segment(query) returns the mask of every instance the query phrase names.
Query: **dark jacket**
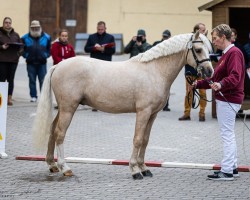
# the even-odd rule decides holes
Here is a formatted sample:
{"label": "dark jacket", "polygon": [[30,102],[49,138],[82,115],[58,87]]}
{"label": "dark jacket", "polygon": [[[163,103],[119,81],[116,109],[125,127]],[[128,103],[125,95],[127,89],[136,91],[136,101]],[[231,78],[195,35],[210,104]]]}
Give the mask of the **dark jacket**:
{"label": "dark jacket", "polygon": [[[14,31],[14,29],[11,30],[10,33],[6,32],[3,28],[4,27],[0,27],[0,62],[5,62],[18,63],[18,62],[20,55],[21,46],[19,45],[21,42],[21,40],[19,34]],[[3,44],[7,44],[5,43],[9,44],[9,46],[8,48],[4,50],[2,47]]]}
{"label": "dark jacket", "polygon": [[243,47],[246,53],[247,57],[246,63],[247,61],[248,63],[247,64],[247,68],[250,68],[250,41],[247,42],[249,43],[246,43]]}
{"label": "dark jacket", "polygon": [[140,46],[139,47],[136,43],[136,41],[131,40],[128,45],[124,48],[124,53],[130,53],[130,58],[146,51],[152,47],[146,40],[142,41],[142,45]]}
{"label": "dark jacket", "polygon": [[[110,61],[112,60],[112,56],[115,52],[115,43],[114,36],[105,32],[101,35],[97,33],[91,34],[88,39],[84,49],[86,51],[84,52],[90,53],[90,57],[102,60]],[[96,44],[102,45],[106,46],[104,52],[96,51],[94,47],[95,45]]]}
{"label": "dark jacket", "polygon": [[155,46],[165,40],[163,40],[163,39],[159,41],[155,41],[152,46],[152,47]]}
{"label": "dark jacket", "polygon": [[21,38],[24,44],[25,44],[24,49],[23,57],[26,58],[26,62],[29,64],[44,64],[47,62],[47,58],[50,57],[51,41],[51,37],[46,33],[42,32],[41,36],[37,38],[33,38],[29,33],[26,34]]}

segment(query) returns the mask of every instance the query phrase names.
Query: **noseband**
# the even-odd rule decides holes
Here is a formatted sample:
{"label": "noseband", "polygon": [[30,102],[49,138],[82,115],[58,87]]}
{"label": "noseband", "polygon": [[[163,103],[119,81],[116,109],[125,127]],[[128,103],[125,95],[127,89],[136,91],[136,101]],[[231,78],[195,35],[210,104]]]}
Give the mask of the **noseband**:
{"label": "noseband", "polygon": [[186,55],[186,59],[187,61],[187,57],[190,49],[191,49],[192,54],[195,61],[197,65],[197,66],[202,63],[207,61],[211,61],[210,58],[204,59],[199,61],[194,50],[194,48],[192,44],[195,43],[203,43],[203,41],[199,41],[195,40],[197,41],[192,41],[192,35],[191,38],[187,45],[188,45],[188,50]]}

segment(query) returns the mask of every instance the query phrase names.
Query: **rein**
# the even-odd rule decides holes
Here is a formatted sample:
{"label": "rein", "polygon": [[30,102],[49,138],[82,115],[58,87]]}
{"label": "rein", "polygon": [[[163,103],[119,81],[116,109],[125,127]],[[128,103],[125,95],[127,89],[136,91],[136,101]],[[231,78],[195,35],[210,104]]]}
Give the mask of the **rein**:
{"label": "rein", "polygon": [[[215,100],[209,100],[200,96],[200,94],[196,88],[192,88],[192,94],[191,91],[189,91],[187,96],[188,102],[188,104],[192,106],[193,109],[195,109],[200,105],[200,101],[201,99],[206,101],[208,102],[212,102]],[[187,81],[189,85],[191,85],[197,80],[197,76],[195,76],[189,72],[188,71],[185,75],[186,81]],[[192,95],[192,101],[190,104],[190,95]],[[195,102],[199,101],[198,102],[198,103]]]}

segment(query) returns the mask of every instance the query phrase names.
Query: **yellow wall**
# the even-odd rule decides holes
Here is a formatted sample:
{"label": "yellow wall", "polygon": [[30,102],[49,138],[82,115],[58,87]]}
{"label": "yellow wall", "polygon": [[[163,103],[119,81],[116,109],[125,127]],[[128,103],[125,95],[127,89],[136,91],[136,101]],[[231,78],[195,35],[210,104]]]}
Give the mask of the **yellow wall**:
{"label": "yellow wall", "polygon": [[2,26],[2,22],[5,16],[6,17],[7,16],[11,18],[12,20],[12,26],[17,33],[21,36],[26,33],[28,32],[29,28],[29,0],[0,0],[0,26]]}
{"label": "yellow wall", "polygon": [[[172,32],[172,35],[183,33],[191,32],[193,27],[197,22],[201,22],[205,23],[209,31],[211,31],[212,17],[212,13],[207,11],[199,12],[198,7],[212,0],[88,0],[88,8],[87,31],[89,33],[96,32],[96,23],[101,20],[105,21],[107,25],[107,32],[112,33],[123,33],[124,40],[124,44],[128,43],[132,36],[134,36],[139,28],[142,28],[146,30],[148,43],[152,43],[156,40],[160,40],[163,30],[168,29]],[[29,0],[0,0],[0,21],[6,16],[12,17],[13,22],[13,27],[21,36],[29,31]]]}
{"label": "yellow wall", "polygon": [[156,40],[161,39],[161,34],[165,29],[169,29],[173,35],[183,33],[193,32],[192,31],[194,24],[200,22],[205,23],[209,31],[211,31],[212,19],[212,13],[208,11],[199,12],[197,8],[212,0],[88,0],[88,7],[87,32],[90,33],[96,32],[96,23],[101,20],[106,21],[107,32],[112,33],[123,33],[124,40],[124,44],[128,43],[131,38],[136,34],[138,29],[141,28],[145,29],[147,36],[148,43],[152,43]]}

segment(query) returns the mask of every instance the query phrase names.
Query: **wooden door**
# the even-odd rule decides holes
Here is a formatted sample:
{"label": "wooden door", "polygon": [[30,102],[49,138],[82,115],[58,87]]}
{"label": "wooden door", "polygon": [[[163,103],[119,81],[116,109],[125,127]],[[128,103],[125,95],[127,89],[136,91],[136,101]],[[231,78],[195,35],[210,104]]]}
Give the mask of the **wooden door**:
{"label": "wooden door", "polygon": [[45,32],[51,35],[53,41],[57,38],[59,30],[66,28],[69,32],[69,42],[75,47],[75,34],[79,32],[86,32],[87,24],[87,0],[30,0],[30,23],[32,20],[36,20],[40,21],[42,27]]}

